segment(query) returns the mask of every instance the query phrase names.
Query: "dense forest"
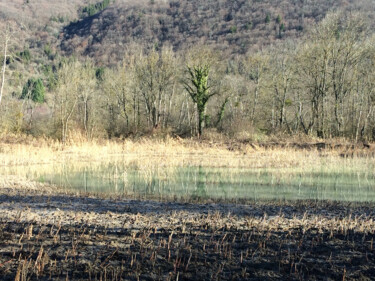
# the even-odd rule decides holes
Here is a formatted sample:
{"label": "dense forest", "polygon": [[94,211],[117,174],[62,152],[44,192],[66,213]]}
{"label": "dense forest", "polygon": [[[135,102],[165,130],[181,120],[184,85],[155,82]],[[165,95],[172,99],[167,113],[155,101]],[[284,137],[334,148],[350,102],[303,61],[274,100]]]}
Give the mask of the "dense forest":
{"label": "dense forest", "polygon": [[[267,134],[304,135],[322,138],[343,137],[357,141],[375,139],[375,95],[374,90],[375,38],[372,31],[374,4],[370,1],[287,0],[269,1],[187,1],[147,1],[134,3],[119,1],[83,2],[75,7],[74,12],[54,13],[41,24],[31,20],[24,24],[15,16],[9,13],[2,22],[0,41],[1,82],[0,87],[0,130],[7,133],[11,132],[53,137],[65,141],[77,135],[87,138],[133,136],[148,134],[171,134],[183,136],[203,135],[208,131],[220,132],[231,137],[255,139]],[[28,5],[35,5],[34,0],[23,2],[25,16],[28,12]]]}
{"label": "dense forest", "polygon": [[64,28],[61,34],[61,49],[68,55],[77,53],[92,57],[106,64],[115,65],[117,61],[123,58],[127,45],[135,42],[147,48],[158,48],[164,46],[171,46],[175,51],[187,49],[196,44],[203,44],[231,55],[245,54],[251,51],[257,51],[269,45],[286,39],[290,40],[298,38],[313,24],[322,20],[329,11],[336,8],[341,8],[347,11],[360,10],[366,13],[374,10],[374,3],[364,1],[357,7],[358,1],[292,0],[256,1],[244,0],[214,0],[200,1],[196,0],[184,1],[175,0],[171,1],[140,1],[132,5],[127,5],[119,1],[104,10],[82,20],[71,23]]}

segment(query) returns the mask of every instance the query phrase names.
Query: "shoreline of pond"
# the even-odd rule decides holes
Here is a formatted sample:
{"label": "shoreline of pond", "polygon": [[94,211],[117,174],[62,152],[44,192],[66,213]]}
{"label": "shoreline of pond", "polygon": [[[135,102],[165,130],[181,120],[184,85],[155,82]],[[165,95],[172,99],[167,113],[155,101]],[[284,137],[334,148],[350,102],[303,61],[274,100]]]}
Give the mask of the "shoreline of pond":
{"label": "shoreline of pond", "polygon": [[1,239],[0,262],[0,275],[7,280],[39,279],[72,280],[118,280],[122,279],[133,280],[177,280],[210,280],[219,278],[223,280],[255,280],[263,278],[287,278],[293,280],[313,278],[343,279],[370,278],[375,275],[375,250],[373,246],[375,235],[375,204],[367,203],[319,202],[315,201],[289,202],[257,202],[242,204],[206,202],[202,203],[142,200],[79,195],[59,191],[54,187],[39,183],[9,181],[0,184],[0,235]]}

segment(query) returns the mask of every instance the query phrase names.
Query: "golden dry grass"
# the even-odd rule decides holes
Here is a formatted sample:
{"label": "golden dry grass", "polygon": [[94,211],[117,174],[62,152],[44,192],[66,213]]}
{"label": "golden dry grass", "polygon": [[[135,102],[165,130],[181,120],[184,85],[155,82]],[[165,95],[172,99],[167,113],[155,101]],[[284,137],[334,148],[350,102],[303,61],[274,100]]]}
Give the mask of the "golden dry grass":
{"label": "golden dry grass", "polygon": [[280,171],[292,169],[297,172],[310,171],[323,168],[333,172],[338,171],[345,167],[346,171],[355,172],[362,172],[365,167],[368,171],[375,167],[375,158],[371,155],[363,157],[341,157],[342,150],[336,149],[319,150],[315,149],[299,149],[291,147],[270,147],[266,148],[251,144],[245,144],[233,149],[233,145],[222,142],[185,140],[181,139],[167,138],[163,140],[146,138],[135,141],[129,139],[122,141],[108,141],[96,140],[90,141],[80,140],[72,141],[65,146],[56,141],[48,139],[34,139],[29,137],[7,136],[0,137],[0,167],[20,167],[46,164],[69,163],[89,163],[120,163],[124,165],[133,165],[140,169],[149,169],[157,167],[169,167],[192,166],[242,168],[263,169],[261,168],[276,169]]}

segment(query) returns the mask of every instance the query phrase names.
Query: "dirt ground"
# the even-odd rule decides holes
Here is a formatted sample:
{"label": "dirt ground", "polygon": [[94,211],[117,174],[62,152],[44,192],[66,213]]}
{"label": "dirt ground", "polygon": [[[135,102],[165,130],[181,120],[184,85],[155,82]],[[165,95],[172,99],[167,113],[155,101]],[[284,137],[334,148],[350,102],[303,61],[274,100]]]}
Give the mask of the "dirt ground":
{"label": "dirt ground", "polygon": [[326,202],[256,202],[245,204],[218,204],[212,203],[200,204],[117,199],[105,199],[14,188],[0,188],[0,280],[204,280],[375,280],[375,251],[373,243],[375,236],[375,205]]}

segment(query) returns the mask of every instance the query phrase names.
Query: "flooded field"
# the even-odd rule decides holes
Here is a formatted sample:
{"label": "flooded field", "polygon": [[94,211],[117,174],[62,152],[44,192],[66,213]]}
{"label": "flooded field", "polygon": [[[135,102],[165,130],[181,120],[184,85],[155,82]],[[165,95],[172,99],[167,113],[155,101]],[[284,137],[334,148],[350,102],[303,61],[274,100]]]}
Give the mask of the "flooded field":
{"label": "flooded field", "polygon": [[111,161],[82,162],[74,161],[67,161],[51,164],[8,167],[8,174],[26,174],[27,178],[31,180],[56,185],[64,190],[94,193],[103,193],[111,195],[121,195],[146,199],[178,199],[185,198],[195,200],[218,199],[225,202],[246,199],[287,200],[321,200],[371,202],[375,202],[375,162],[370,159],[341,159],[337,161],[320,158],[310,165],[290,165],[283,167],[240,166],[221,167],[217,165],[210,166],[182,164],[170,167],[161,161],[146,159],[130,162],[130,163],[119,158]]}
{"label": "flooded field", "polygon": [[2,280],[245,280],[373,280],[375,265],[375,252],[373,244],[375,236],[375,162],[373,154],[343,156],[341,151],[244,148],[236,151],[211,145],[183,146],[175,143],[111,144],[102,146],[92,145],[63,148],[43,147],[34,150],[21,146],[4,146],[0,158],[0,273]]}

